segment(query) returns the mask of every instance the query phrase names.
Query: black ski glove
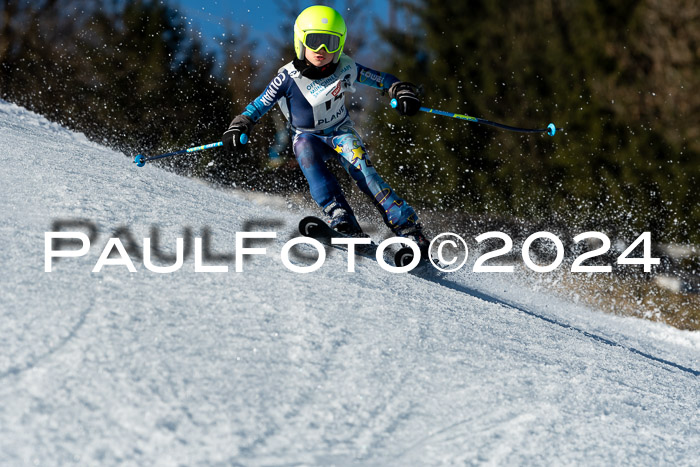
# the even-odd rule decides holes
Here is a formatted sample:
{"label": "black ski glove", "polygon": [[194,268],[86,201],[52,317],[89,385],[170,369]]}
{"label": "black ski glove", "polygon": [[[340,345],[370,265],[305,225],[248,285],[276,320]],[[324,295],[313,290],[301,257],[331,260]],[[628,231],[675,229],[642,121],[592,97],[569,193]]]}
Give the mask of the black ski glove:
{"label": "black ski glove", "polygon": [[406,115],[411,116],[416,114],[419,110],[421,106],[421,100],[419,96],[419,91],[418,87],[411,83],[407,82],[395,82],[389,89],[389,95],[390,99],[397,99],[397,104],[396,109],[400,115]]}
{"label": "black ski glove", "polygon": [[[251,118],[245,115],[239,115],[234,118],[229,127],[224,133],[222,139],[224,149],[229,152],[233,153],[242,151],[243,145],[246,144],[255,123]],[[246,135],[242,141],[241,139],[241,135]]]}

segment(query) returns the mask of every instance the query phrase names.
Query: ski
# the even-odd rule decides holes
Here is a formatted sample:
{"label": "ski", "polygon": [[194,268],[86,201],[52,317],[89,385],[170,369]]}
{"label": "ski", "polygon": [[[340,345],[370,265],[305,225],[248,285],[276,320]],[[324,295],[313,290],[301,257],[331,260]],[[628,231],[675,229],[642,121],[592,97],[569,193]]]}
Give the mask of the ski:
{"label": "ski", "polygon": [[[301,235],[316,239],[327,245],[343,251],[348,251],[346,245],[332,243],[332,238],[356,238],[339,232],[331,228],[326,222],[319,218],[312,216],[307,216],[300,221],[298,229]],[[377,244],[373,242],[366,245],[355,245],[355,253],[360,256],[370,259],[376,260],[376,256]]]}
{"label": "ski", "polygon": [[[349,251],[346,245],[332,243],[332,238],[356,238],[339,232],[333,229],[323,220],[314,216],[307,216],[300,221],[299,226],[299,231],[301,235],[317,239],[323,243],[330,246],[343,251]],[[410,247],[402,247],[393,253],[393,261],[396,267],[402,267],[408,265],[413,261],[414,253]],[[371,259],[376,260],[376,253],[378,246],[375,242],[365,245],[355,245],[355,253],[360,256]],[[425,263],[429,262],[427,258],[422,258],[419,267]]]}
{"label": "ski", "polygon": [[[409,265],[414,259],[414,254],[413,250],[409,247],[402,247],[395,252],[394,257],[394,262],[397,267],[401,267]],[[426,258],[421,258],[421,262],[426,261]]]}

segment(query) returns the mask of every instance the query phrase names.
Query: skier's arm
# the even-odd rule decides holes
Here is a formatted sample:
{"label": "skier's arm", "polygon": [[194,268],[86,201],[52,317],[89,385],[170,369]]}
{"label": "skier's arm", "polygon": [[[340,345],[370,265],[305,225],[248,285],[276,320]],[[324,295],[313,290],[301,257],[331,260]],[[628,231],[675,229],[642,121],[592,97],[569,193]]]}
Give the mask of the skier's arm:
{"label": "skier's arm", "polygon": [[392,74],[378,71],[375,70],[357,63],[357,73],[356,82],[385,91],[389,89],[395,82],[399,82],[400,80]]}
{"label": "skier's arm", "polygon": [[263,93],[246,106],[245,111],[241,114],[250,117],[255,123],[276,104],[278,100],[285,95],[291,82],[287,70],[283,70],[267,86]]}
{"label": "skier's arm", "polygon": [[226,150],[233,153],[242,149],[242,146],[246,143],[249,136],[258,120],[273,107],[276,102],[286,94],[291,81],[286,70],[283,70],[271,81],[261,95],[248,104],[242,114],[235,117],[224,134],[222,138],[223,145]]}
{"label": "skier's arm", "polygon": [[421,105],[420,94],[418,88],[411,83],[401,81],[392,74],[377,71],[359,64],[357,64],[358,75],[355,81],[384,91],[388,91],[390,99],[396,99],[397,102],[396,109],[401,115],[415,115],[418,111]]}

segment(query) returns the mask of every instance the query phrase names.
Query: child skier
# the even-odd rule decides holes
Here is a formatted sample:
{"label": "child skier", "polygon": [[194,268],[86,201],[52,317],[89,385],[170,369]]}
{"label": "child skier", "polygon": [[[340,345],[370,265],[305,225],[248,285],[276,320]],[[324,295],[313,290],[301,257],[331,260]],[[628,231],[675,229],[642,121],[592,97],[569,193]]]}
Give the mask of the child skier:
{"label": "child skier", "polygon": [[332,8],[318,5],[307,8],[297,18],[294,25],[295,60],[282,67],[261,95],[248,105],[243,113],[235,117],[223,136],[224,147],[232,153],[241,148],[241,134],[250,135],[255,123],[278,102],[293,131],[293,150],[302,171],[308,181],[312,198],[321,207],[330,226],[340,232],[353,236],[364,235],[336,179],[325,165],[327,159],[337,159],[352,177],[360,190],[369,196],[380,211],[386,224],[396,235],[412,239],[425,252],[429,245],[415,211],[391,189],[374,168],[345,106],[344,92],[355,92],[354,83],[358,82],[382,90],[388,89],[389,97],[398,101],[397,111],[402,115],[415,115],[421,104],[416,86],[399,80],[391,74],[376,71],[358,64],[350,57],[342,53],[346,38],[346,25],[341,15]]}

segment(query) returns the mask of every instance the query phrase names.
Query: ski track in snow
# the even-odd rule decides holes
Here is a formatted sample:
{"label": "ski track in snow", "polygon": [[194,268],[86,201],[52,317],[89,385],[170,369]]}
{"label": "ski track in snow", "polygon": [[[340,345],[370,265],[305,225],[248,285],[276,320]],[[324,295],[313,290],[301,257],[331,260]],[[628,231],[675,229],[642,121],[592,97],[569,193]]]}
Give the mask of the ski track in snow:
{"label": "ski track in snow", "polygon": [[[278,257],[282,244],[295,234],[295,223],[308,212],[277,208],[222,190],[148,166],[138,170],[129,158],[107,149],[19,107],[0,101],[2,216],[0,340],[0,465],[108,465],[125,462],[147,465],[281,465],[600,464],[693,465],[700,463],[700,335],[656,323],[604,314],[535,290],[517,275],[461,273],[424,277],[388,274],[370,260],[357,259],[356,273],[347,273],[344,255],[333,251],[317,273],[297,274],[286,270]],[[131,274],[124,267],[106,266],[100,274],[91,271],[113,230],[127,225],[140,246],[154,224],[162,230],[161,248],[172,253],[175,238],[189,225],[197,237],[205,226],[212,230],[212,251],[233,253],[236,232],[252,219],[279,219],[278,238],[265,244],[269,254],[248,260],[239,274],[231,261],[228,274],[195,273],[191,256],[178,273],[160,275],[150,272],[134,257],[137,273]],[[96,223],[100,234],[85,258],[55,260],[53,273],[44,273],[44,234],[56,219],[85,219]]]}

